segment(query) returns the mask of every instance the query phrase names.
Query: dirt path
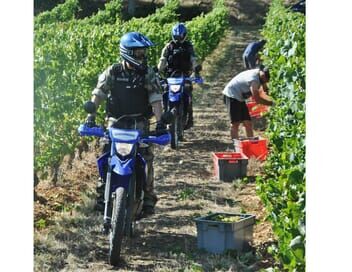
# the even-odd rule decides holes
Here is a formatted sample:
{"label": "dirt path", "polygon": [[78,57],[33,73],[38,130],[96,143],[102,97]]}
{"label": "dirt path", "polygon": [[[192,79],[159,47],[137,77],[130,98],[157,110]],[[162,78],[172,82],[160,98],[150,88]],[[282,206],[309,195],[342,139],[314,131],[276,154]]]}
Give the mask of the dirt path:
{"label": "dirt path", "polygon": [[[230,140],[228,118],[222,100],[222,91],[227,82],[237,73],[243,69],[241,55],[247,42],[259,38],[260,26],[243,25],[239,26],[233,25],[212,55],[203,63],[205,83],[202,87],[195,87],[195,102],[194,106],[195,118],[195,127],[185,133],[186,141],[182,143],[179,151],[172,150],[168,147],[155,149],[155,185],[159,199],[154,216],[139,221],[136,230],[136,238],[125,244],[122,250],[123,262],[116,270],[125,271],[258,271],[260,267],[267,267],[271,261],[270,257],[263,253],[261,249],[273,239],[270,224],[264,221],[265,216],[263,207],[255,192],[255,183],[226,183],[217,181],[213,176],[213,164],[210,152],[232,150],[232,144]],[[108,238],[100,234],[102,216],[93,211],[92,197],[83,197],[84,203],[79,210],[64,211],[56,220],[56,225],[35,234],[35,271],[107,271],[114,270],[107,264],[108,248]],[[217,211],[230,212],[245,212],[255,214],[259,223],[255,225],[253,245],[257,251],[257,259],[254,252],[238,256],[228,255],[214,255],[196,250],[196,228],[193,219],[198,216]],[[84,153],[83,159],[74,163],[72,169],[71,179],[79,179],[83,176],[86,184],[84,189],[93,188],[97,177],[94,164],[96,152]],[[248,175],[252,176],[259,175],[262,167],[260,163],[251,158],[248,169]]]}

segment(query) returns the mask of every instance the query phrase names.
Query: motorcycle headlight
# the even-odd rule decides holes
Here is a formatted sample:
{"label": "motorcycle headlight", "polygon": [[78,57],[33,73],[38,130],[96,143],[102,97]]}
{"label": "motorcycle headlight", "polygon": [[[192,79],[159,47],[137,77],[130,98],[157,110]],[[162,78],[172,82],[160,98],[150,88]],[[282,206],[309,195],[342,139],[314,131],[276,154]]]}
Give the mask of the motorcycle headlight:
{"label": "motorcycle headlight", "polygon": [[133,144],[125,143],[115,143],[116,152],[121,155],[124,156],[126,156],[130,154],[133,148]]}
{"label": "motorcycle headlight", "polygon": [[176,93],[177,92],[180,90],[181,86],[182,85],[171,85],[170,88],[171,91]]}

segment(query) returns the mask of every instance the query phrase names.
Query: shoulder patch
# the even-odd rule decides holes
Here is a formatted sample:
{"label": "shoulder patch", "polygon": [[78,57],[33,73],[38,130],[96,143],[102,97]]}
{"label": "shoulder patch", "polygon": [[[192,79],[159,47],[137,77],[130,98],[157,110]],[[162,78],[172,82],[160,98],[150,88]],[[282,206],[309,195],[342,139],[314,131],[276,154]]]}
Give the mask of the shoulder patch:
{"label": "shoulder patch", "polygon": [[127,82],[130,80],[128,78],[118,77],[116,77],[115,80],[118,81]]}

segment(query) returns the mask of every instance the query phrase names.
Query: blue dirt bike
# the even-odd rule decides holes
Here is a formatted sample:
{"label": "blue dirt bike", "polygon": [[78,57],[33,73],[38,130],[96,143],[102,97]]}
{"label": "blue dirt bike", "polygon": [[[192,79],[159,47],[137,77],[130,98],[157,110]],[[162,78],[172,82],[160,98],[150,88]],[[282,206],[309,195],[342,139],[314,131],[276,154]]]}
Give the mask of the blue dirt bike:
{"label": "blue dirt bike", "polygon": [[[162,85],[165,91],[163,100],[164,102],[164,112],[171,112],[174,116],[174,120],[169,126],[171,137],[171,149],[178,149],[180,140],[183,140],[184,134],[184,130],[187,122],[188,114],[188,108],[190,101],[190,97],[185,91],[186,85],[194,82],[200,84],[204,83],[202,77],[185,77],[183,75],[175,77],[170,77],[162,81]],[[191,85],[186,87],[191,88]]]}
{"label": "blue dirt bike", "polygon": [[[134,223],[141,213],[143,204],[143,186],[146,181],[146,162],[141,154],[140,150],[147,147],[150,144],[167,145],[170,141],[170,135],[167,130],[158,131],[144,135],[140,130],[134,129],[124,129],[116,128],[120,121],[128,119],[135,122],[135,129],[137,125],[135,120],[140,117],[133,115],[125,115],[115,120],[114,125],[105,130],[101,127],[90,127],[85,124],[79,126],[78,131],[81,136],[90,136],[103,137],[110,146],[110,150],[103,154],[97,161],[99,173],[102,179],[105,180],[104,209],[104,219],[103,230],[105,234],[110,234],[110,238],[109,263],[115,266],[119,263],[121,247],[123,237],[132,237],[133,233]],[[89,113],[95,113],[95,104],[88,101],[85,105],[85,110]]]}

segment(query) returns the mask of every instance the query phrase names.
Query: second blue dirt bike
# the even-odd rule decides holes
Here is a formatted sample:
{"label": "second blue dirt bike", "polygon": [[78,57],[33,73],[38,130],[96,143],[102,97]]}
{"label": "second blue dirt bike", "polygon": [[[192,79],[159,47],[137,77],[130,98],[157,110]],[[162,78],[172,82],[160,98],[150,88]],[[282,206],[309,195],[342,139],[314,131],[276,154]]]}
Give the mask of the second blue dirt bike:
{"label": "second blue dirt bike", "polygon": [[164,111],[170,111],[174,116],[174,120],[169,126],[171,137],[171,148],[178,149],[180,140],[183,140],[185,126],[186,126],[188,115],[188,109],[190,102],[191,97],[189,95],[185,90],[187,85],[187,88],[191,88],[192,81],[193,82],[200,84],[202,84],[204,80],[200,77],[185,77],[181,75],[176,77],[170,77],[163,81],[163,85],[166,90],[164,94]]}

